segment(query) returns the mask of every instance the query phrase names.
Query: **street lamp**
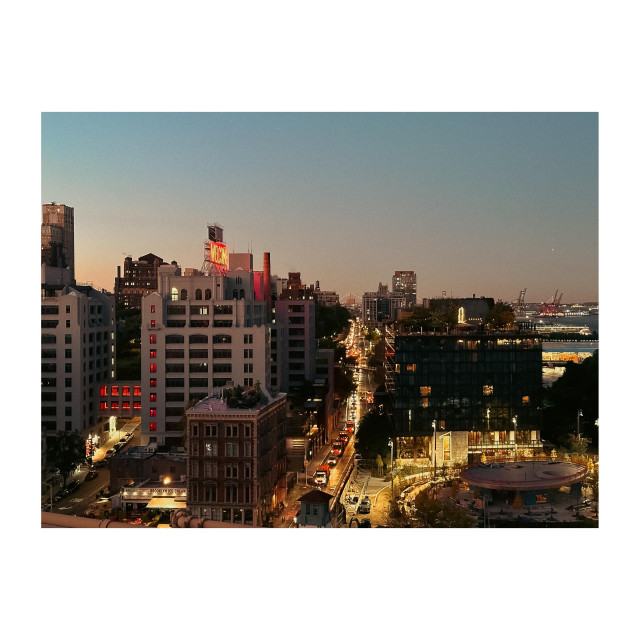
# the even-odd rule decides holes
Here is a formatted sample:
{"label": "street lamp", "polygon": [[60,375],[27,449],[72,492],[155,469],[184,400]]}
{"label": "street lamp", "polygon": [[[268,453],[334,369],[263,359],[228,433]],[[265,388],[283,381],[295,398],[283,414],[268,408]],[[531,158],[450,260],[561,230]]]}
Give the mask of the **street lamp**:
{"label": "street lamp", "polygon": [[580,433],[580,419],[583,415],[581,408],[577,413],[577,437],[579,442],[581,440]]}
{"label": "street lamp", "polygon": [[390,438],[388,444],[391,450],[391,494],[392,500],[394,496],[393,481],[394,477],[393,470],[393,439]]}
{"label": "street lamp", "polygon": [[435,481],[436,467],[436,420],[432,420],[433,434],[433,450],[432,454],[433,460],[433,478]]}
{"label": "street lamp", "polygon": [[517,415],[513,415],[515,416],[511,419],[514,425],[514,433],[515,453],[515,458],[517,462]]}

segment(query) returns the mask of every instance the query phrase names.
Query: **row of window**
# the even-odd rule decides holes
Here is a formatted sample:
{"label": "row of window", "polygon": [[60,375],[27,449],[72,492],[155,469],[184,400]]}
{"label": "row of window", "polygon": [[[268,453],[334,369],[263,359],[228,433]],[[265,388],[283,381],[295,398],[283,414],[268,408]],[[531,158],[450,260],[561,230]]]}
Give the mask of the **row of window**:
{"label": "row of window", "polygon": [[[120,385],[102,385],[100,388],[100,396],[105,397],[109,395],[115,397],[120,395]],[[131,396],[131,387],[128,385],[122,385],[122,396]],[[133,385],[133,396],[141,396],[141,385]]]}
{"label": "row of window", "polygon": [[[111,401],[110,403],[107,401],[100,401],[100,411],[120,411],[120,403],[117,401]],[[128,401],[122,401],[122,410],[125,411],[131,410],[131,403]],[[136,412],[141,410],[141,401],[133,401],[133,408]]]}
{"label": "row of window", "polygon": [[[206,484],[202,485],[202,493],[200,493],[200,485],[194,482],[189,484],[188,497],[188,502],[195,502],[202,501],[210,503],[218,502],[217,489],[217,484]],[[230,503],[239,503],[239,493],[237,484],[229,484],[224,486],[224,499],[219,502]],[[244,503],[251,503],[251,484],[244,485]],[[242,509],[234,509],[234,522],[240,523],[242,518]],[[222,509],[222,521],[230,521],[231,509]],[[244,520],[245,524],[251,524],[252,520],[252,510],[246,509]]]}
{"label": "row of window", "polygon": [[[202,478],[209,479],[219,479],[219,474],[218,463],[205,460],[202,464]],[[225,479],[238,479],[240,471],[238,463],[228,463],[224,465],[224,473],[222,477]],[[190,468],[190,478],[198,478],[200,471],[200,465],[195,461]],[[248,462],[244,464],[244,473],[243,478],[248,479],[252,478],[252,463]]]}
{"label": "row of window", "polygon": [[[213,308],[214,315],[233,315],[233,309],[232,305],[214,305]],[[190,315],[209,315],[210,309],[209,305],[205,306],[190,305],[189,309]],[[180,305],[167,305],[167,315],[186,315],[186,306]]]}

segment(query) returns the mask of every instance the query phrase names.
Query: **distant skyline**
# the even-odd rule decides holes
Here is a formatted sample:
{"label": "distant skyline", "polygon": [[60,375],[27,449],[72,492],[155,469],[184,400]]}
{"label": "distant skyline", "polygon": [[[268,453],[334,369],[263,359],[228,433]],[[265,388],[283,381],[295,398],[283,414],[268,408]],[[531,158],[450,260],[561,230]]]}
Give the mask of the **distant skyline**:
{"label": "distant skyline", "polygon": [[221,223],[230,251],[254,251],[256,269],[261,269],[263,251],[271,252],[272,273],[284,277],[297,270],[306,284],[319,280],[323,289],[337,291],[340,297],[376,290],[379,282],[390,285],[395,270],[415,270],[419,298],[440,296],[442,291],[457,297],[487,296],[512,302],[527,287],[526,302],[542,302],[563,291],[563,302],[598,300],[598,115],[592,113],[46,113],[42,115],[42,202],[64,203],[75,208],[75,267],[77,280],[112,291],[117,270],[128,254],[135,259],[150,252],[186,267],[201,267],[207,222]]}

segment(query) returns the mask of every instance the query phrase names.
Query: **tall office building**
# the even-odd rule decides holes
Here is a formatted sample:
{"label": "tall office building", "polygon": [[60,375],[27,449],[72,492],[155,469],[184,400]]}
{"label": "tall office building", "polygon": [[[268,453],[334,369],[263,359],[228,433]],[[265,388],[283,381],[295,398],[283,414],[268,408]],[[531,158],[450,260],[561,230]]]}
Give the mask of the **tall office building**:
{"label": "tall office building", "polygon": [[99,410],[98,385],[113,382],[115,375],[115,308],[113,296],[99,292],[88,286],[66,286],[54,295],[46,295],[44,288],[41,303],[41,424],[43,436],[48,440],[61,431],[75,431],[81,434],[88,434],[93,428],[95,435],[102,436],[98,431],[99,423],[104,422]]}
{"label": "tall office building", "polygon": [[395,271],[392,280],[392,292],[403,294],[405,302],[405,307],[411,307],[416,306],[417,298],[417,292],[416,275],[414,271]]}
{"label": "tall office building", "polygon": [[404,293],[398,292],[389,292],[388,285],[379,284],[378,290],[374,292],[364,292],[362,298],[362,317],[365,325],[371,327],[376,327],[391,319],[395,319],[398,310],[404,307],[405,303],[405,297]]}
{"label": "tall office building", "polygon": [[[142,324],[141,331],[142,407],[141,426],[142,442],[175,445],[182,444],[183,429],[181,419],[188,404],[205,398],[213,394],[220,395],[224,387],[234,386],[251,387],[258,383],[265,389],[272,383],[268,372],[271,336],[270,309],[270,287],[265,287],[264,272],[252,271],[252,257],[230,255],[223,241],[223,229],[218,225],[209,225],[202,268],[186,270],[184,276],[178,264],[158,266],[158,290],[142,298]],[[269,255],[265,253],[265,271],[269,270]]]}
{"label": "tall office building", "polygon": [[64,286],[75,283],[74,249],[74,209],[63,204],[59,205],[54,202],[42,205],[41,248],[42,282],[49,290],[60,289]]}

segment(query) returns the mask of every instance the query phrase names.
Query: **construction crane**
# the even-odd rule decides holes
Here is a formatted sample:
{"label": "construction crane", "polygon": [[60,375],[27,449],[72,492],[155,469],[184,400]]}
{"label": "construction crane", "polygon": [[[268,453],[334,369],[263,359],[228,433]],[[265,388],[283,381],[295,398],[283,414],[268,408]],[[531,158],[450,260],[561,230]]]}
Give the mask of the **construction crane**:
{"label": "construction crane", "polygon": [[561,315],[565,315],[558,311],[558,306],[562,298],[563,293],[562,292],[558,298],[558,291],[557,289],[552,299],[542,303],[539,308],[540,315],[545,316],[549,316],[553,317]]}

